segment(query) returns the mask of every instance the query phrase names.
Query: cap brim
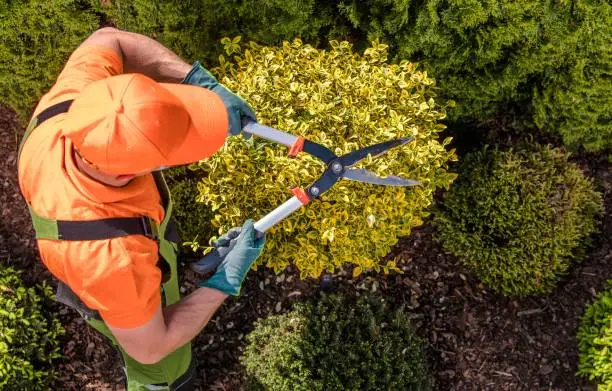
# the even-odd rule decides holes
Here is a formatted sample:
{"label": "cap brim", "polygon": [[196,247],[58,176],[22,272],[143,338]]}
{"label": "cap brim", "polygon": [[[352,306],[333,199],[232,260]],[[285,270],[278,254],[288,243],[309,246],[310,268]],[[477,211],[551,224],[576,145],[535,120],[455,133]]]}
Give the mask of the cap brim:
{"label": "cap brim", "polygon": [[159,83],[180,100],[189,114],[191,121],[188,131],[181,144],[167,155],[166,166],[182,165],[192,163],[207,158],[219,150],[223,145],[228,135],[228,116],[226,107],[220,97],[212,91],[201,87],[179,84]]}

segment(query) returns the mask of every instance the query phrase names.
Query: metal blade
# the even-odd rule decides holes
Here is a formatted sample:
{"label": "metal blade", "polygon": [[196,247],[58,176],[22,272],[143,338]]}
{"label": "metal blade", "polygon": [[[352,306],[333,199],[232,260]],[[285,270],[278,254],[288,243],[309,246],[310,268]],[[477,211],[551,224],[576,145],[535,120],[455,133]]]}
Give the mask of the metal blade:
{"label": "metal blade", "polygon": [[395,186],[411,186],[418,185],[421,183],[415,180],[405,179],[397,176],[393,176],[381,177],[370,171],[365,169],[353,169],[348,169],[344,172],[343,177],[347,179],[360,182],[380,185]]}
{"label": "metal blade", "polygon": [[372,158],[376,158],[382,155],[392,148],[398,147],[406,144],[412,141],[413,137],[405,137],[403,138],[395,139],[372,145],[350,152],[340,157],[342,164],[346,167],[351,167],[358,163],[369,155],[372,155]]}

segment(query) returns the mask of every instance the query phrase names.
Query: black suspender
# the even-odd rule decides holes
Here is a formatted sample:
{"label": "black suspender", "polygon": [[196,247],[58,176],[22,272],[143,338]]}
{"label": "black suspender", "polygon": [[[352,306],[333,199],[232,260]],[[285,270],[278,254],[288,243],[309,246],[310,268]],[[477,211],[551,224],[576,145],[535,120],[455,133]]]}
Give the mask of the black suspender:
{"label": "black suspender", "polygon": [[51,106],[47,108],[37,115],[36,120],[36,126],[40,126],[44,122],[52,117],[62,113],[68,112],[70,107],[74,100],[68,100],[56,104]]}

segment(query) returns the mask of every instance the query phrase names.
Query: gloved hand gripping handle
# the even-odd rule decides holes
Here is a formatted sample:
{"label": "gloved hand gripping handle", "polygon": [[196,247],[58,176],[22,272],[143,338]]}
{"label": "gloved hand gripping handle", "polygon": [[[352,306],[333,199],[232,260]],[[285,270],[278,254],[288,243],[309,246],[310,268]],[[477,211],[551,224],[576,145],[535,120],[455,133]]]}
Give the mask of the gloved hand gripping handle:
{"label": "gloved hand gripping handle", "polygon": [[[311,201],[301,189],[293,189],[295,195],[259,220],[253,224],[259,238],[271,228],[301,207]],[[299,137],[259,124],[253,121],[248,121],[243,128],[244,132],[284,145],[298,152],[303,139]],[[224,247],[220,250],[216,249],[191,265],[193,270],[203,274],[208,274],[214,272],[224,257],[233,247],[235,243],[230,243],[229,247]]]}
{"label": "gloved hand gripping handle", "polygon": [[[254,225],[258,238],[279,222],[304,205],[299,199],[298,196],[294,196],[269,213],[261,219],[257,221]],[[215,271],[225,255],[232,249],[235,243],[233,240],[228,247],[224,247],[221,249],[216,249],[191,265],[193,270],[199,273],[206,274],[211,273]]]}

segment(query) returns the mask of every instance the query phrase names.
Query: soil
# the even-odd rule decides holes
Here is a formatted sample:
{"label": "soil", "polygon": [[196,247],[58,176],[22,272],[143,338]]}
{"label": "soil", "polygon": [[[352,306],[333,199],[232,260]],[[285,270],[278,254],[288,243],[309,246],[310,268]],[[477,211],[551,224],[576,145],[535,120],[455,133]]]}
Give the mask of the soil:
{"label": "soil", "polygon": [[[436,390],[596,390],[595,386],[576,376],[578,357],[575,335],[584,308],[612,275],[612,166],[603,153],[598,156],[578,154],[572,158],[593,179],[605,198],[606,214],[602,222],[601,233],[594,238],[593,248],[585,261],[574,266],[553,292],[544,296],[522,299],[507,298],[493,293],[478,281],[435,241],[435,230],[428,221],[408,237],[402,238],[387,257],[397,259],[404,273],[387,275],[364,274],[354,281],[345,270],[334,275],[334,289],[354,294],[368,290],[379,290],[393,306],[405,305],[414,313],[420,332],[428,342],[426,348],[437,383]],[[243,390],[244,373],[238,361],[244,344],[244,337],[254,326],[254,321],[264,315],[289,311],[293,302],[306,299],[321,289],[319,282],[314,280],[300,281],[294,270],[289,269],[279,276],[267,269],[250,272],[240,298],[228,300],[193,343],[199,376],[197,390]],[[13,112],[0,106],[0,136],[5,142],[0,145],[0,173],[2,216],[0,223],[0,263],[24,270],[24,279],[31,284],[45,280],[55,282],[39,260],[27,209],[20,194],[16,176],[17,133],[23,133]],[[57,312],[67,332],[62,342],[63,361],[57,367],[58,378],[51,388],[61,390],[124,390],[117,353],[73,311],[58,304],[51,304],[49,310]],[[486,123],[484,127],[495,127],[508,143],[517,137],[508,123]],[[197,277],[186,269],[182,285],[186,294],[196,287]],[[471,147],[457,145],[460,153],[488,139],[484,136],[470,142]]]}

